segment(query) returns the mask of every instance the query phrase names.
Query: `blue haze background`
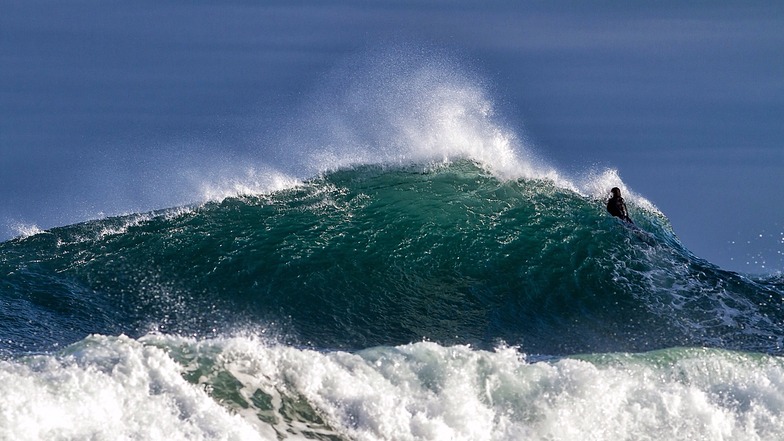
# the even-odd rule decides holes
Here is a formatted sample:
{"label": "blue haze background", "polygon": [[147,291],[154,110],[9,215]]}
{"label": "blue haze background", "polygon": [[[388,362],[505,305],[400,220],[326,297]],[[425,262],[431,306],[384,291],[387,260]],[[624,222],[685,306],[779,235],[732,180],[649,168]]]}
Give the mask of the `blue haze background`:
{"label": "blue haze background", "polygon": [[397,43],[445,50],[488,83],[498,110],[509,126],[535,146],[536,152],[567,173],[598,167],[615,167],[628,185],[658,206],[670,219],[678,236],[695,254],[730,270],[774,274],[784,268],[784,2],[577,2],[555,1],[489,2],[406,1],[396,2],[308,2],[0,1],[0,241],[10,238],[32,225],[45,229],[95,217],[185,204],[195,199],[194,188],[182,184],[181,174],[211,173],[238,163],[265,163],[265,158],[286,156],[267,141],[286,118],[292,117],[324,79],[362,52]]}

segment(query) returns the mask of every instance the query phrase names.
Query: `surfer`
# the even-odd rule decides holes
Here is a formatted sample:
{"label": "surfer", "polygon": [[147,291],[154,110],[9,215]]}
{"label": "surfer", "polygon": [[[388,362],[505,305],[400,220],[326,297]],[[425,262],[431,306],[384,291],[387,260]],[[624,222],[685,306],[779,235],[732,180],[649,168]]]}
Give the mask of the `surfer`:
{"label": "surfer", "polygon": [[611,189],[612,197],[608,200],[607,205],[607,209],[610,214],[632,224],[634,224],[628,215],[627,209],[624,200],[621,196],[621,191],[617,186]]}

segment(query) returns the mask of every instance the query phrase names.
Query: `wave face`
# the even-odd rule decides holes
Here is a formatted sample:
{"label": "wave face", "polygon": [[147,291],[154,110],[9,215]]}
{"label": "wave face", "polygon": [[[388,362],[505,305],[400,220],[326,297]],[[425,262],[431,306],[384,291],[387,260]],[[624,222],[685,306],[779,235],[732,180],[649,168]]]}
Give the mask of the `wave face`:
{"label": "wave face", "polygon": [[718,268],[694,256],[681,246],[662,214],[632,205],[632,216],[643,231],[628,228],[606,214],[602,202],[559,187],[546,180],[500,180],[468,160],[431,167],[399,167],[363,166],[330,173],[301,185],[267,195],[239,197],[182,210],[99,220],[53,230],[0,244],[3,309],[3,350],[13,352],[46,350],[81,339],[89,333],[140,336],[152,330],[204,337],[255,327],[274,334],[280,342],[323,349],[354,350],[426,340],[444,345],[467,344],[488,350],[502,342],[530,354],[559,355],[596,352],[644,351],[676,346],[703,346],[781,354],[784,325],[781,279],[753,280]]}

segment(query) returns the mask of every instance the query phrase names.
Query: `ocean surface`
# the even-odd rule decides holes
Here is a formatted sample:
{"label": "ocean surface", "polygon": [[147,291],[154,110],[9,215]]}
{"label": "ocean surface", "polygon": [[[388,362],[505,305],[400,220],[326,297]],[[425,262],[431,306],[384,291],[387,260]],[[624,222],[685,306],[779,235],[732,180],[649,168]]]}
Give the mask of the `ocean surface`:
{"label": "ocean surface", "polygon": [[[207,200],[185,206],[99,219],[42,231],[34,228],[0,245],[0,439],[17,440],[688,440],[777,440],[784,432],[784,279],[780,274],[750,276],[724,270],[686,250],[657,206],[626,186],[614,170],[597,170],[570,178],[535,159],[498,123],[471,88],[433,89],[430,98],[408,108],[406,94],[431,84],[425,81],[414,89],[397,88],[397,115],[410,115],[409,124],[367,127],[372,143],[339,144],[337,137],[315,136],[329,151],[311,150],[295,159],[301,174],[258,171],[246,186],[231,180],[207,190]],[[604,206],[611,187],[622,187],[635,227],[608,216]]]}

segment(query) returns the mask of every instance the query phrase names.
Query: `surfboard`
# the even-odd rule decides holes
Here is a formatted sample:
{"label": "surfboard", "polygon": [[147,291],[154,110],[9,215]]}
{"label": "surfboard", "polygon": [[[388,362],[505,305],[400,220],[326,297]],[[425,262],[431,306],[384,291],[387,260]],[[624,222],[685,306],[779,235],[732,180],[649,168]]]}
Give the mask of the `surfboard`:
{"label": "surfboard", "polygon": [[652,246],[655,245],[655,238],[653,235],[642,229],[635,224],[625,221],[620,222],[634,235],[641,240],[647,244]]}

